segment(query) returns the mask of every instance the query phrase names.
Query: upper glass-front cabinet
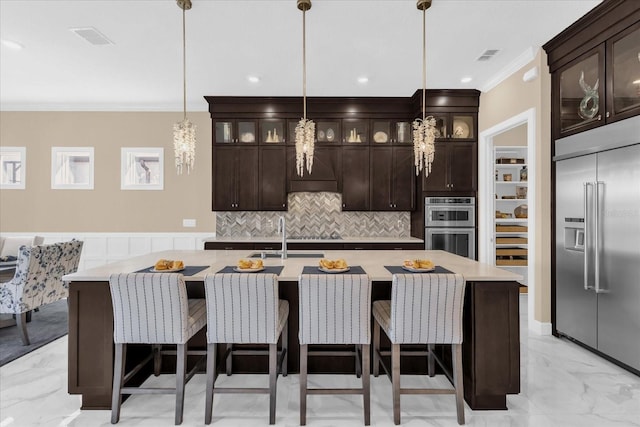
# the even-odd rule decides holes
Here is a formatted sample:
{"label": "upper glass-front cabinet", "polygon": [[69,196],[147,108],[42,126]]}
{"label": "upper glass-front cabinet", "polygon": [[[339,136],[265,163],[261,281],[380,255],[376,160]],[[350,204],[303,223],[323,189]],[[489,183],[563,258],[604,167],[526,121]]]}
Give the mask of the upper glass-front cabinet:
{"label": "upper glass-front cabinet", "polygon": [[458,140],[475,140],[475,116],[470,114],[429,113],[427,113],[427,116],[433,116],[436,122],[435,126],[436,128],[435,134],[436,140],[440,141],[453,139]]}
{"label": "upper glass-front cabinet", "polygon": [[619,120],[640,114],[640,23],[636,23],[563,66],[553,73],[553,96],[555,108],[554,119],[554,132],[556,137],[563,137]]}
{"label": "upper glass-front cabinet", "polygon": [[640,109],[640,23],[626,30],[610,41],[607,48],[609,54],[608,68],[612,69],[612,90],[609,99],[610,105],[607,111],[607,117],[636,112]]}
{"label": "upper glass-front cabinet", "polygon": [[229,144],[233,143],[248,144],[253,144],[257,143],[256,130],[257,128],[255,120],[219,120],[215,122],[215,142],[218,144]]}
{"label": "upper glass-front cabinet", "polygon": [[585,127],[589,124],[602,119],[602,114],[604,98],[604,81],[603,56],[604,52],[601,47],[576,60],[573,64],[560,72],[559,77],[560,115],[560,129],[562,133]]}

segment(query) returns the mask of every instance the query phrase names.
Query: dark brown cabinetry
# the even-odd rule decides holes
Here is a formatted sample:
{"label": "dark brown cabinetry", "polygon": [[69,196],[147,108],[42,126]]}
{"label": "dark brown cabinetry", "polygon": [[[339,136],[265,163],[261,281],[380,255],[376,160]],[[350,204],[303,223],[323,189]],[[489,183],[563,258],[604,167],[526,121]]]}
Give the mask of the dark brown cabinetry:
{"label": "dark brown cabinetry", "polygon": [[280,147],[268,147],[264,146],[259,148],[259,209],[270,211],[287,210],[286,178],[286,150],[284,146]]}
{"label": "dark brown cabinetry", "polygon": [[[412,142],[412,120],[418,115],[421,96],[419,91],[411,97],[379,97],[353,98],[311,97],[307,99],[309,117],[316,123],[316,140],[312,173],[296,174],[295,128],[301,116],[302,99],[290,97],[206,97],[213,122],[213,171],[213,210],[287,210],[287,192],[342,192],[344,211],[413,211],[422,206],[421,179],[415,173]],[[441,137],[436,141],[453,145],[443,145],[445,155],[436,154],[435,171],[443,170],[442,184],[436,191],[475,191],[475,162],[476,156],[477,112],[479,92],[474,90],[431,90],[427,92],[428,111],[442,119]],[[474,157],[462,157],[468,162],[459,167],[449,159],[448,151],[458,149],[457,143],[466,143],[474,148],[467,148]],[[253,153],[234,151],[241,148]]]}
{"label": "dark brown cabinetry", "polygon": [[370,170],[369,147],[350,147],[342,148],[342,211],[366,211],[370,210]]}
{"label": "dark brown cabinetry", "polygon": [[258,150],[254,147],[217,147],[214,151],[213,165],[216,171],[213,184],[214,193],[213,200],[213,211],[248,210],[258,210]]}
{"label": "dark brown cabinetry", "polygon": [[373,211],[409,211],[415,209],[415,184],[416,180],[413,153],[413,149],[409,147],[394,146],[396,147],[371,147],[371,181],[371,206]]}
{"label": "dark brown cabinetry", "polygon": [[640,92],[638,50],[640,43],[640,1],[606,0],[566,30],[544,45],[548,58],[548,62],[552,77],[552,134],[554,140],[640,114]]}
{"label": "dark brown cabinetry", "polygon": [[307,172],[306,165],[302,176],[299,176],[296,171],[296,155],[295,148],[291,147],[287,148],[287,156],[286,167],[288,186],[288,192],[315,191],[320,191],[339,192],[341,176],[341,151],[340,147],[316,146],[314,152],[314,157],[311,175]]}
{"label": "dark brown cabinetry", "polygon": [[477,164],[476,144],[463,142],[436,142],[435,147],[436,152],[432,166],[431,173],[427,176],[423,172],[423,190],[430,192],[474,192],[476,188]]}
{"label": "dark brown cabinetry", "polygon": [[[420,242],[397,242],[393,243],[375,242],[362,243],[354,242],[344,243],[341,241],[331,241],[315,242],[309,241],[303,242],[289,241],[287,245],[288,249],[295,250],[399,250],[424,250],[424,243]],[[205,250],[281,250],[281,243],[277,242],[233,242],[215,241],[213,242],[205,242],[204,247]]]}

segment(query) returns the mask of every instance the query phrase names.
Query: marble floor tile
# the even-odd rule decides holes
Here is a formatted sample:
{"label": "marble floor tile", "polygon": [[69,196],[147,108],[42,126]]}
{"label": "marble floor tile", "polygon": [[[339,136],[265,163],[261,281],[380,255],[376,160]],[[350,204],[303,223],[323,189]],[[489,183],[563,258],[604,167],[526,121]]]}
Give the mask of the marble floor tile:
{"label": "marble floor tile", "polygon": [[[465,406],[466,425],[489,427],[640,427],[640,378],[622,369],[567,340],[529,334],[525,325],[521,323],[521,394],[507,396],[508,411],[474,411]],[[0,427],[60,426],[65,427],[110,426],[110,411],[80,411],[80,397],[67,394],[67,338],[63,337],[0,368]],[[217,395],[214,400],[213,426],[222,427],[268,426],[268,395],[244,395]],[[308,396],[307,425],[311,427],[347,427],[363,425],[362,396],[325,396]],[[402,425],[414,427],[436,426],[440,427],[457,426],[454,396],[401,396]],[[134,395],[123,403],[119,426],[172,426],[174,419],[175,398],[171,395]],[[296,374],[278,378],[276,426],[299,426],[299,378]],[[371,426],[393,426],[390,382],[385,375],[371,379]],[[187,384],[183,426],[204,426],[205,375],[199,373]],[[309,375],[309,385],[315,387],[357,387],[361,382],[352,375]],[[267,387],[267,375],[220,375],[217,385],[231,387]],[[402,376],[402,386],[449,386],[444,377]],[[175,378],[172,374],[149,378],[146,385],[172,386]],[[526,322],[526,295],[521,300],[522,319]]]}

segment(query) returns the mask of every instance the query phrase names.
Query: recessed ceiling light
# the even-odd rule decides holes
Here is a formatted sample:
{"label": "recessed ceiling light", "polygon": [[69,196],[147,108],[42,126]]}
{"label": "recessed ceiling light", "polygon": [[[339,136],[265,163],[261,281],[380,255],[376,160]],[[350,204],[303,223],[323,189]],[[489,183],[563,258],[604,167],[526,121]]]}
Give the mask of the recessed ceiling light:
{"label": "recessed ceiling light", "polygon": [[21,44],[17,42],[10,40],[2,39],[1,42],[5,47],[15,50],[20,50],[24,48],[25,47]]}
{"label": "recessed ceiling light", "polygon": [[468,77],[464,77],[461,79],[461,83],[468,83],[472,81],[472,77],[470,77],[466,76]]}
{"label": "recessed ceiling light", "polygon": [[247,77],[247,79],[248,81],[255,84],[260,82],[260,78],[257,76],[251,75]]}
{"label": "recessed ceiling light", "polygon": [[640,79],[633,81],[632,84],[640,84]]}
{"label": "recessed ceiling light", "polygon": [[368,82],[369,80],[367,76],[361,76],[357,78],[358,83],[363,84],[369,83]]}

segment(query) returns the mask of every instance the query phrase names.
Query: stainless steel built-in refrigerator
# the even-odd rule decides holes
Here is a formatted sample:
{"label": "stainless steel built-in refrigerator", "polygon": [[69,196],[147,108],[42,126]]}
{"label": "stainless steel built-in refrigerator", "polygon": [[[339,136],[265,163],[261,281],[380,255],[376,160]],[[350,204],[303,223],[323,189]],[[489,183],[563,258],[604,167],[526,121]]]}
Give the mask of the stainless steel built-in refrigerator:
{"label": "stainless steel built-in refrigerator", "polygon": [[636,370],[640,370],[640,116],[555,141],[556,143],[556,325],[557,332],[576,340]]}

